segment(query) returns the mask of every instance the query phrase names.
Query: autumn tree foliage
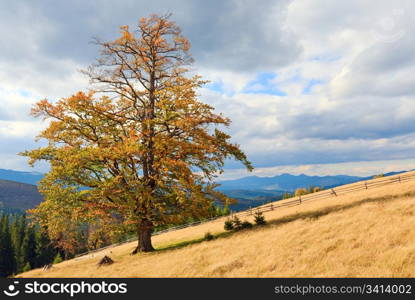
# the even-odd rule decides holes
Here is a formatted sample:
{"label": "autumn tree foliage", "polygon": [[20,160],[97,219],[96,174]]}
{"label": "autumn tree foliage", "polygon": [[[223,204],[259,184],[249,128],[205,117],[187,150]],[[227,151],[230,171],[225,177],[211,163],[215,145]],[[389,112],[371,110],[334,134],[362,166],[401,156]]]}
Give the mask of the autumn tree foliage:
{"label": "autumn tree foliage", "polygon": [[[189,51],[190,45],[178,26],[167,16],[152,15],[148,18],[142,18],[133,32],[128,26],[121,27],[121,37],[111,42],[95,41],[101,48],[101,54],[96,63],[83,72],[90,77],[92,88],[89,92],[79,92],[72,96],[55,102],[42,100],[35,105],[31,114],[50,120],[49,126],[38,136],[48,141],[48,146],[22,153],[30,158],[29,164],[42,160],[50,162],[51,169],[39,186],[46,199],[34,212],[55,237],[72,234],[71,224],[108,220],[108,226],[119,224],[133,224],[137,230],[138,244],[135,251],[152,251],[151,234],[155,226],[180,222],[190,217],[205,217],[214,200],[229,201],[226,196],[215,190],[214,178],[222,171],[225,160],[231,158],[240,161],[251,171],[252,166],[238,145],[230,142],[230,136],[220,129],[230,124],[230,120],[222,115],[214,113],[214,108],[198,100],[197,89],[207,83],[197,75],[189,76],[187,67],[192,61]],[[70,241],[71,237],[61,240]]]}

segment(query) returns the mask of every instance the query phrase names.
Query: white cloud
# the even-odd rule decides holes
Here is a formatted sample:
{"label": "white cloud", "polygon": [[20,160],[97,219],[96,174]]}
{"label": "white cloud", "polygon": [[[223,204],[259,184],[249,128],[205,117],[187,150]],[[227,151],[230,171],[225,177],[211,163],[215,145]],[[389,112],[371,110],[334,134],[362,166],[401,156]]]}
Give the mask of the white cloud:
{"label": "white cloud", "polygon": [[[31,105],[42,97],[54,99],[67,96],[87,86],[87,80],[76,71],[93,62],[98,50],[88,43],[93,35],[112,40],[118,33],[118,25],[135,24],[139,18],[152,12],[163,13],[170,11],[192,43],[192,51],[196,60],[193,71],[213,81],[209,87],[200,91],[202,99],[233,120],[229,131],[256,166],[261,168],[282,165],[306,165],[296,168],[324,172],[324,168],[311,168],[309,165],[358,161],[371,161],[413,158],[415,151],[415,84],[413,77],[415,70],[414,48],[415,42],[415,4],[411,1],[378,1],[360,0],[328,1],[324,0],[282,1],[156,1],[150,2],[126,0],[117,3],[92,1],[72,1],[58,4],[53,1],[18,1],[0,4],[0,34],[3,42],[0,53],[0,138],[15,146],[0,149],[0,163],[5,160],[21,169],[22,161],[10,159],[18,148],[36,147],[31,141],[43,125],[27,116]],[[258,76],[265,72],[275,73],[275,77],[266,82],[258,81]],[[372,170],[368,163],[360,163],[363,169]],[[387,166],[401,168],[399,162]],[[271,93],[279,90],[284,96]],[[229,168],[238,167],[230,163]]]}

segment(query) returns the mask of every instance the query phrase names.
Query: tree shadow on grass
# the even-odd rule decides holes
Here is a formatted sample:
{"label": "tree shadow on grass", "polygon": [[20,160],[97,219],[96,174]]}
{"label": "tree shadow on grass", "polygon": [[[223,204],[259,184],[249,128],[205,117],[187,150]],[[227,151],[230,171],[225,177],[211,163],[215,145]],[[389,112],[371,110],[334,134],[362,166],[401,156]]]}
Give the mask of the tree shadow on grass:
{"label": "tree shadow on grass", "polygon": [[[219,233],[213,235],[215,240],[221,238],[227,238],[242,231],[253,230],[260,228],[266,228],[270,226],[278,226],[298,220],[310,219],[311,220],[316,220],[321,217],[333,213],[354,208],[367,203],[386,202],[392,201],[404,197],[408,197],[415,196],[415,191],[414,191],[396,195],[390,195],[379,197],[370,197],[349,204],[341,205],[336,205],[312,211],[292,214],[274,220],[268,221],[266,225],[256,226],[250,229],[246,229],[237,231],[227,231]],[[191,239],[193,240],[182,241],[157,247],[155,252],[151,253],[158,253],[182,248],[188,246],[201,243],[207,240],[204,238]]]}
{"label": "tree shadow on grass", "polygon": [[[173,243],[156,247],[155,246],[156,250],[155,253],[163,252],[163,251],[179,249],[190,245],[201,243],[205,241],[207,241],[204,237],[200,238]],[[227,231],[228,232],[223,232],[215,234],[213,234],[214,238],[211,240],[216,240],[220,238],[225,238],[233,234],[235,232],[231,232]]]}

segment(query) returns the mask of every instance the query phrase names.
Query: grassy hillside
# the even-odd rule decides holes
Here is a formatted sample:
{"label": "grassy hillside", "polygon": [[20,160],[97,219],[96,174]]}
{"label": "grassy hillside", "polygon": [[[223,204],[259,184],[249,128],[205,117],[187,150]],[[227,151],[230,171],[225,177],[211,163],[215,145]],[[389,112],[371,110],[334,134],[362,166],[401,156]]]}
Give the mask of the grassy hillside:
{"label": "grassy hillside", "polygon": [[0,209],[4,208],[8,209],[12,209],[25,210],[36,207],[42,200],[42,196],[38,191],[36,186],[34,185],[22,183],[6,180],[0,180]]}
{"label": "grassy hillside", "polygon": [[[308,202],[298,206],[284,208],[264,213],[269,225],[231,234],[223,234],[223,219],[153,237],[159,252],[129,256],[136,243],[125,244],[92,255],[58,264],[48,271],[35,270],[19,275],[23,277],[278,277],[282,276],[293,277],[379,277],[415,277],[415,199],[415,180],[388,185],[341,196]],[[105,253],[115,260],[115,264],[98,268],[97,263]],[[199,241],[207,231],[219,235],[217,239],[210,241]]]}

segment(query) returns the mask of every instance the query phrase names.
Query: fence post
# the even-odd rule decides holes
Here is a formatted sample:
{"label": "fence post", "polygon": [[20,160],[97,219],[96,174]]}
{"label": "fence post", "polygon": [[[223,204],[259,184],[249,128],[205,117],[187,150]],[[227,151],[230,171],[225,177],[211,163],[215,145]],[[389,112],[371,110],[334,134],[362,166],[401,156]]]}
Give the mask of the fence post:
{"label": "fence post", "polygon": [[[83,258],[88,256],[90,257],[94,257],[95,253],[109,247],[112,247],[134,241],[137,239],[135,238],[130,238],[119,243],[110,245],[110,246],[105,247],[96,249],[92,251],[89,251],[75,255],[75,259],[78,260],[83,259]],[[156,234],[160,234],[176,230],[184,227],[182,226],[178,226],[176,227],[172,227],[162,230],[156,232]],[[408,175],[402,175],[408,180],[414,180],[415,178],[415,174],[412,174]],[[234,215],[236,216],[238,215],[234,211],[230,210],[229,214],[232,219]],[[276,208],[274,208],[272,203],[270,204],[271,210],[273,210],[280,207],[277,203]],[[335,189],[330,189],[332,194],[336,195],[337,197],[337,193],[333,190]],[[402,180],[401,176],[398,176],[398,180],[400,184]],[[364,182],[366,190],[368,187],[367,182]],[[209,219],[210,220],[214,220],[219,218],[221,217],[216,217]],[[302,203],[301,194],[299,197],[299,202]],[[395,179],[389,179],[389,180],[393,184]],[[248,212],[248,213],[252,211],[251,205]],[[201,220],[199,224],[204,223],[206,222]],[[239,213],[242,215],[246,211]],[[296,195],[292,195],[293,199]],[[288,202],[291,203],[295,200]],[[327,191],[329,190],[328,188]],[[351,191],[347,192],[348,193]]]}

